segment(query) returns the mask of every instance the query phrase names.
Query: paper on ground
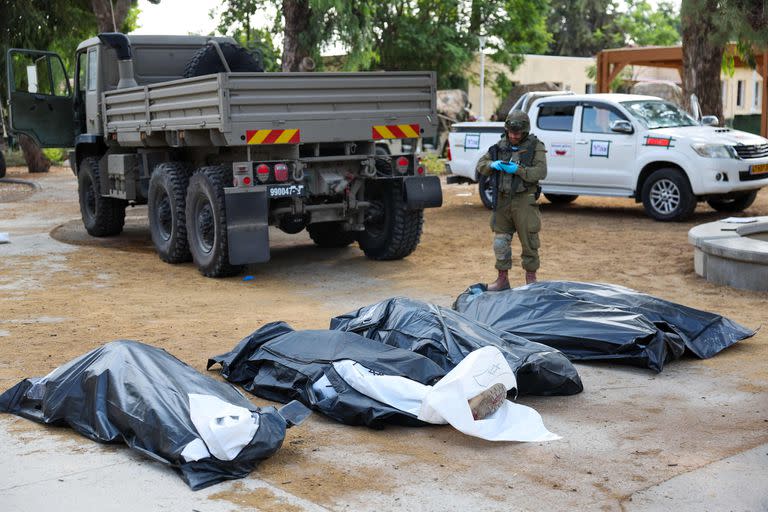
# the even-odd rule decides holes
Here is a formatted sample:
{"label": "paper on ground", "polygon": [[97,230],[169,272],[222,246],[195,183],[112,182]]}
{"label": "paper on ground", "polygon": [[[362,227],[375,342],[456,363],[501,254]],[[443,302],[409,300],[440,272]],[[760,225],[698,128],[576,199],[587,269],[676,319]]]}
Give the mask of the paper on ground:
{"label": "paper on ground", "polygon": [[221,460],[233,460],[247,444],[252,440],[258,429],[259,425],[258,416],[245,408],[231,404],[213,396],[196,394],[189,394],[190,408],[190,418],[206,446],[194,441],[186,446],[182,454],[188,460],[198,460],[205,457],[203,448],[207,447],[210,454]]}
{"label": "paper on ground", "polygon": [[492,415],[482,420],[474,421],[467,401],[496,383],[502,383],[508,390],[516,386],[516,380],[511,369],[501,353],[496,347],[488,346],[472,352],[434,386],[427,386],[403,377],[374,374],[361,365],[349,360],[334,362],[333,366],[337,372],[348,384],[359,392],[398,409],[415,415],[425,422],[436,424],[449,423],[465,434],[493,441],[547,441],[561,438],[545,429],[541,416],[534,409],[505,400],[500,409]]}
{"label": "paper on ground", "polygon": [[0,232],[0,244],[10,243],[10,236],[8,232]]}

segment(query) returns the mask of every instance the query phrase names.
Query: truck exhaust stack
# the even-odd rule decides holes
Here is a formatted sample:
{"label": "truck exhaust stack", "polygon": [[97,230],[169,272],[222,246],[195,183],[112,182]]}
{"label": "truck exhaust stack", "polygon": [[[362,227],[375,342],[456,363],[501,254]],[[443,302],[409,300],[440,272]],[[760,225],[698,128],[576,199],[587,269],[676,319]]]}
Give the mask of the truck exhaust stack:
{"label": "truck exhaust stack", "polygon": [[134,74],[132,54],[130,43],[127,37],[121,33],[114,32],[112,33],[101,33],[98,36],[102,43],[112,48],[116,51],[118,59],[118,65],[119,81],[116,89],[121,89],[138,86]]}

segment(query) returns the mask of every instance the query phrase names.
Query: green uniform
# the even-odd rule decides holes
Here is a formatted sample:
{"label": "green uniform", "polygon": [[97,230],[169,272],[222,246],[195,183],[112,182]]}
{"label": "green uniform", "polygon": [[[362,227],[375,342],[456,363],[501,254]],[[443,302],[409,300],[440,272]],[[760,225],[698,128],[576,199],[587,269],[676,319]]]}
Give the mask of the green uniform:
{"label": "green uniform", "polygon": [[514,174],[494,170],[490,166],[494,160],[490,150],[478,161],[477,172],[486,176],[495,176],[497,180],[495,206],[490,220],[491,228],[495,234],[493,246],[496,257],[496,270],[508,270],[512,267],[511,252],[512,235],[517,232],[522,248],[521,262],[524,269],[529,272],[535,272],[540,266],[538,250],[540,246],[539,233],[541,226],[541,218],[536,196],[539,181],[547,177],[546,150],[544,144],[533,136],[528,135],[516,146],[512,146],[505,134],[497,146],[496,160],[517,162],[520,166]]}

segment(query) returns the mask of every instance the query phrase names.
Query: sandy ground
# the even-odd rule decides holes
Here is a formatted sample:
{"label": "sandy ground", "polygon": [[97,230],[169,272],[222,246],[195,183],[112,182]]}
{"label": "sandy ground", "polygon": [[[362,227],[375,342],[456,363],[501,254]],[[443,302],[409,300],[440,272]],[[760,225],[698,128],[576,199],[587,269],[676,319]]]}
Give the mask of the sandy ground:
{"label": "sandy ground", "polygon": [[[191,494],[199,511],[224,504],[226,509],[301,510],[317,507],[333,510],[436,510],[631,509],[633,494],[768,442],[768,334],[765,330],[709,360],[684,359],[668,365],[662,373],[609,365],[578,365],[586,391],[573,397],[523,397],[519,401],[538,409],[550,430],[564,436],[562,441],[539,444],[494,444],[467,437],[449,428],[390,428],[380,431],[343,426],[315,414],[306,424],[290,430],[283,448],[248,478]],[[98,240],[87,237],[80,223],[75,179],[69,169],[57,168],[42,176],[12,167],[7,176],[35,181],[40,189],[29,193],[15,189],[0,202],[0,231],[10,233],[12,243],[0,246],[0,389],[4,390],[25,377],[43,375],[64,362],[113,339],[128,338],[161,347],[203,372],[207,357],[230,350],[238,340],[268,321],[285,320],[297,329],[327,327],[330,317],[400,294],[448,306],[469,284],[495,278],[487,211],[481,206],[475,186],[444,185],[444,207],[427,211],[422,241],[416,252],[403,261],[369,262],[357,247],[328,251],[314,247],[305,233],[290,236],[274,233],[271,263],[250,267],[251,282],[239,277],[215,280],[202,277],[191,264],[172,266],[159,261],[152,249],[144,208],[129,209],[126,230],[120,237]],[[687,233],[692,226],[725,217],[701,203],[690,222],[670,224],[651,221],[632,200],[582,197],[569,206],[553,206],[544,201],[540,278],[616,283],[693,307],[720,313],[754,329],[768,320],[768,295],[712,285],[695,275]],[[171,471],[136,457],[123,448],[104,447],[60,429],[46,428],[12,416],[0,416],[0,431],[19,446],[54,435],[69,447],[65,464],[78,465],[78,451],[142,462],[142,469],[173,475]],[[41,487],[14,480],[39,450],[58,457],[56,445],[15,454],[0,472],[0,499],[22,511]],[[768,215],[768,192],[763,191],[745,215]],[[514,283],[522,284],[523,270],[513,269]]]}

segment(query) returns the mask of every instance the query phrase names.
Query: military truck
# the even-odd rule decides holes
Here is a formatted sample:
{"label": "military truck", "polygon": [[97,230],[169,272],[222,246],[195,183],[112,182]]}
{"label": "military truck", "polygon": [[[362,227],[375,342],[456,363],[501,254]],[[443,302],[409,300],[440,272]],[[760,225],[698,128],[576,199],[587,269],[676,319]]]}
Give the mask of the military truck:
{"label": "military truck", "polygon": [[105,33],[81,43],[75,52],[74,83],[70,86],[61,58],[53,52],[13,49],[8,51],[9,124],[13,132],[29,134],[43,147],[73,147],[70,160],[77,178],[82,219],[88,233],[96,237],[116,235],[123,230],[126,206],[147,204],[151,237],[158,256],[169,264],[192,260],[204,276],[217,277],[235,275],[247,264],[269,261],[269,225],[293,234],[307,229],[312,240],[321,247],[344,247],[356,241],[367,257],[377,260],[401,259],[412,253],[420,241],[424,209],[442,205],[439,177],[427,175],[417,153],[386,154],[376,144],[393,138],[409,142],[404,147],[416,148],[421,137],[434,136],[437,126],[434,72],[263,73],[259,61],[229,38],[194,36],[146,36]]}

